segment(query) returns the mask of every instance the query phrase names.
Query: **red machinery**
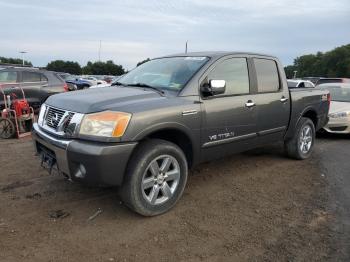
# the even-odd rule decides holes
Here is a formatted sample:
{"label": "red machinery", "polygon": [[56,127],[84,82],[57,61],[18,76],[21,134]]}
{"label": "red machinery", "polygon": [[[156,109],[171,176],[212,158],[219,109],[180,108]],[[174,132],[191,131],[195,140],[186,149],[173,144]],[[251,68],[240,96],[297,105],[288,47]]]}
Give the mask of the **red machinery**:
{"label": "red machinery", "polygon": [[[30,107],[28,102],[25,97],[24,91],[19,85],[11,84],[0,84],[0,95],[3,94],[4,108],[1,112],[0,123],[0,138],[4,138],[6,139],[11,138],[15,136],[18,138],[26,136],[30,134],[31,129],[34,122],[34,111],[32,107]],[[20,100],[18,97],[18,92],[22,97]]]}

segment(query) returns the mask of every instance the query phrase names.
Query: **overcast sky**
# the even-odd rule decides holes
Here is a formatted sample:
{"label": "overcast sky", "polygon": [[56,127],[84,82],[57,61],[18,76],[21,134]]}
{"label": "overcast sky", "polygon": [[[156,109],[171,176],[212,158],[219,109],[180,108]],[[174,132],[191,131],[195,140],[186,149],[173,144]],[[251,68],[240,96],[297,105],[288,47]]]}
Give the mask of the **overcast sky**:
{"label": "overcast sky", "polygon": [[45,66],[49,61],[58,59],[78,61],[82,66],[89,60],[94,61],[98,60],[99,41],[102,40],[101,60],[111,60],[131,70],[137,62],[146,58],[181,52],[184,51],[186,39],[189,41],[189,51],[210,51],[214,50],[233,51],[252,51],[277,55],[285,65],[292,63],[294,58],[301,55],[318,51],[326,51],[338,46],[350,43],[350,0],[278,0],[134,0],[8,0],[0,0],[0,56],[11,57],[20,57],[19,51],[24,50],[29,53],[24,56],[36,66]]}

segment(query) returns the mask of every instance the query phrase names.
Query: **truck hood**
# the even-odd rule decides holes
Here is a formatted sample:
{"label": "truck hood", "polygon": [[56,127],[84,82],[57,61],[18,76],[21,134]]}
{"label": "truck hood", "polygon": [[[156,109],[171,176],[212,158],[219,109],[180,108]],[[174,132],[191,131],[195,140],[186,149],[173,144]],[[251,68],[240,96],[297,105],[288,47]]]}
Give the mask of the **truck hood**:
{"label": "truck hood", "polygon": [[51,106],[70,111],[81,113],[90,113],[108,110],[122,110],[126,107],[130,109],[129,105],[147,102],[152,104],[151,100],[161,100],[166,98],[152,90],[139,88],[119,87],[112,86],[112,87],[101,88],[82,90],[80,91],[68,92],[50,96],[45,103]]}

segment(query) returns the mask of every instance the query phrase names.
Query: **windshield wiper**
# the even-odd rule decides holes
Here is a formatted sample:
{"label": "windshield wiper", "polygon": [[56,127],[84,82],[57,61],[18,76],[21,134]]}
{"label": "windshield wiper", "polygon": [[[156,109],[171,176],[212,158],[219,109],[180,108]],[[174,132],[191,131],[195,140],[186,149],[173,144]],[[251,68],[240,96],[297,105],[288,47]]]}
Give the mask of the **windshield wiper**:
{"label": "windshield wiper", "polygon": [[133,86],[137,87],[148,88],[156,91],[162,95],[164,94],[164,91],[156,87],[143,83],[137,83],[133,84],[126,84],[126,86]]}
{"label": "windshield wiper", "polygon": [[116,82],[114,82],[110,85],[113,86],[125,86],[127,85],[118,81]]}

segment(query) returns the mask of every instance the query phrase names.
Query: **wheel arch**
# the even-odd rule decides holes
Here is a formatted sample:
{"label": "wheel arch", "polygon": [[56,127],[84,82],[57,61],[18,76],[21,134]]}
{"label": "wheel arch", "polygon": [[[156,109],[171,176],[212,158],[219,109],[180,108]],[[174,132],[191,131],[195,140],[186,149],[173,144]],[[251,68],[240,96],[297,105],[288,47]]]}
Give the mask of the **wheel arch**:
{"label": "wheel arch", "polygon": [[[318,123],[318,119],[316,110],[312,108],[309,108],[305,109],[303,113],[302,112],[301,117],[309,118],[313,123],[315,128],[316,129],[317,129]],[[300,119],[299,120],[300,122]]]}
{"label": "wheel arch", "polygon": [[151,139],[160,139],[171,142],[177,145],[184,152],[189,168],[192,167],[195,162],[195,155],[196,155],[194,147],[194,142],[189,130],[186,130],[186,127],[180,126],[182,125],[173,125],[165,126],[161,126],[145,129],[141,134],[137,135],[134,139],[141,142]]}

